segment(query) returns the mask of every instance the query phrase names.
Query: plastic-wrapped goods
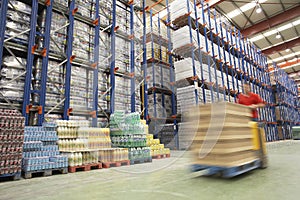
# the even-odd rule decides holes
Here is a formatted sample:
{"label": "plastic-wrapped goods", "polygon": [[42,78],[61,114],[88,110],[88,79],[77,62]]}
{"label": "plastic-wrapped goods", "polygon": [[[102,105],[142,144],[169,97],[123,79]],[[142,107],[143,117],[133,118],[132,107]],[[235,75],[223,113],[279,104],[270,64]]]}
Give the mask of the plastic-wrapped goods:
{"label": "plastic-wrapped goods", "polygon": [[19,35],[21,34],[20,33],[27,30],[30,30],[30,23],[31,7],[26,4],[19,1],[16,1],[12,0],[8,5],[7,18],[6,25],[5,38],[16,37],[9,42],[13,41],[22,44],[27,44],[28,42],[29,31],[24,34]]}
{"label": "plastic-wrapped goods", "polygon": [[[1,70],[0,79],[0,91],[3,96],[11,101],[22,102],[23,98],[24,87],[25,69],[26,63],[26,59],[25,59],[18,57],[16,58],[12,56],[4,56],[3,58],[3,62]],[[1,100],[3,98],[1,97],[0,97]]]}
{"label": "plastic-wrapped goods", "polygon": [[143,159],[147,159],[151,158],[151,151],[150,147],[139,147],[135,148],[129,148],[129,160]]}
{"label": "plastic-wrapped goods", "polygon": [[152,134],[148,134],[147,137],[147,147],[150,147],[151,152],[151,156],[162,155],[166,154],[170,154],[170,150],[169,148],[165,148],[163,143],[162,145],[160,142],[160,139],[154,139],[153,135]]}
{"label": "plastic-wrapped goods", "polygon": [[21,164],[23,147],[24,129],[24,119],[22,115],[18,111],[5,109],[0,109],[0,166],[0,175],[21,172]]}
{"label": "plastic-wrapped goods", "polygon": [[59,153],[58,145],[56,143],[58,139],[56,131],[55,132],[56,127],[56,123],[45,123],[40,127],[25,127],[24,137],[23,154],[23,159],[22,170],[26,172],[31,171],[35,171],[49,169],[64,168],[68,166],[68,161],[67,157],[61,156]]}
{"label": "plastic-wrapped goods", "polygon": [[103,149],[99,150],[99,161],[104,163],[107,162],[115,162],[128,160],[128,149],[126,148],[106,148],[108,149]]}

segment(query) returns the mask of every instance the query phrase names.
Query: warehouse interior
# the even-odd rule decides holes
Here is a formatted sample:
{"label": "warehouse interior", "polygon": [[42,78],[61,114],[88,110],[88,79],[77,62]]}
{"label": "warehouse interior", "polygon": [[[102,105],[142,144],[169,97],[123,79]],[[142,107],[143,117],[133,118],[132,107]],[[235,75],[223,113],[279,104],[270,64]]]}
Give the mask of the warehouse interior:
{"label": "warehouse interior", "polygon": [[300,0],[83,0],[0,0],[0,195],[0,199],[105,199],[254,199],[298,199],[299,175],[295,172],[299,169],[300,131]]}

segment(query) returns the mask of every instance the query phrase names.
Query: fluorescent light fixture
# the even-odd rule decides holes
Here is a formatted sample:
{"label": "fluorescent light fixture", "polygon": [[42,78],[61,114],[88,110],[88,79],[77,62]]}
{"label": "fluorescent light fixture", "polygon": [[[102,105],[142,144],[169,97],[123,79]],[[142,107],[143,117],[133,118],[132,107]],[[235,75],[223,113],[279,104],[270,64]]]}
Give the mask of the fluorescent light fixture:
{"label": "fluorescent light fixture", "polygon": [[258,35],[250,39],[251,42],[254,42],[264,38],[264,35],[260,34],[261,35]]}
{"label": "fluorescent light fixture", "polygon": [[258,5],[260,4],[257,4],[256,14],[257,12],[258,14],[262,12],[262,8]]}
{"label": "fluorescent light fixture", "polygon": [[[236,9],[229,13],[228,14],[227,16],[230,18],[233,18],[239,15],[240,14],[242,13],[240,12],[245,12],[255,7],[256,7],[257,3],[254,1],[251,2],[246,4],[238,9]],[[258,3],[263,3],[267,1],[268,0],[259,0]]]}
{"label": "fluorescent light fixture", "polygon": [[292,23],[288,23],[288,24],[282,26],[278,28],[277,27],[278,32],[280,32],[288,29],[293,27],[293,24]]}
{"label": "fluorescent light fixture", "polygon": [[[261,34],[266,37],[268,37],[279,32],[281,32],[288,29],[294,27],[292,26],[296,26],[300,24],[300,19],[298,19],[290,23],[286,24],[282,26],[280,26],[276,29],[270,30],[264,33]],[[254,36],[253,38],[249,39],[253,42],[257,41],[263,38],[263,37],[262,38],[260,33],[258,36]]]}
{"label": "fluorescent light fixture", "polygon": [[[300,51],[293,53],[291,53],[291,54],[276,58],[277,59],[273,59],[274,62],[278,62],[278,61],[286,59],[297,56],[298,55],[300,55]],[[298,59],[296,58],[292,60],[289,61],[293,61]]]}
{"label": "fluorescent light fixture", "polygon": [[280,39],[281,37],[282,36],[278,33],[277,32],[276,39]]}

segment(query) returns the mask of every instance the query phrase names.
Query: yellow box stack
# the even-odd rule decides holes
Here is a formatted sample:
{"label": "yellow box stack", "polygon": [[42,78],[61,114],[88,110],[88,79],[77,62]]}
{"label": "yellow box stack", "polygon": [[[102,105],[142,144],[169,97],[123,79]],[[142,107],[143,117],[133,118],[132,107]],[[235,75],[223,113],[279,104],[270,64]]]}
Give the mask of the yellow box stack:
{"label": "yellow box stack", "polygon": [[253,140],[253,136],[249,122],[251,119],[251,110],[245,106],[227,102],[220,102],[222,103],[208,104],[199,106],[193,109],[193,112],[190,112],[188,119],[194,127],[194,135],[189,139],[193,138],[191,142],[191,151],[193,152],[195,164],[214,166],[226,166],[224,167],[237,166],[258,159],[258,154],[254,151]]}

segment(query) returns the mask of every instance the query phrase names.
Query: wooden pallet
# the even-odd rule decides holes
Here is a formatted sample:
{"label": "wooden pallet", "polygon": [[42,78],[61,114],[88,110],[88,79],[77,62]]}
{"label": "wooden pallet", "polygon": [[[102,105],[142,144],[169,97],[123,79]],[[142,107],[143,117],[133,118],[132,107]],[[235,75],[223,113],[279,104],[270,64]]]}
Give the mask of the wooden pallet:
{"label": "wooden pallet", "polygon": [[152,162],[152,158],[139,158],[141,159],[136,159],[130,160],[130,164],[132,165],[137,164],[141,164],[145,163]]}
{"label": "wooden pallet", "polygon": [[68,173],[68,169],[66,166],[65,168],[49,169],[33,171],[23,172],[23,177],[26,179],[30,179],[34,177],[42,177],[51,176],[57,174],[66,174]]}
{"label": "wooden pallet", "polygon": [[170,154],[161,154],[163,155],[158,155],[152,156],[152,159],[158,159],[169,158],[170,156]]}
{"label": "wooden pallet", "polygon": [[68,169],[69,173],[73,173],[81,171],[89,171],[93,169],[102,169],[102,163],[92,163],[94,164],[89,164],[78,166],[69,166]]}
{"label": "wooden pallet", "polygon": [[123,166],[130,165],[130,160],[123,160],[125,161],[110,162],[103,162],[102,164],[104,169],[105,168],[118,167]]}
{"label": "wooden pallet", "polygon": [[0,176],[0,182],[2,181],[11,180],[15,181],[16,180],[20,180],[21,176],[21,172],[15,172],[17,173],[2,174]]}

